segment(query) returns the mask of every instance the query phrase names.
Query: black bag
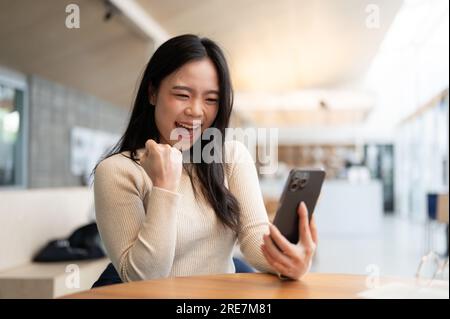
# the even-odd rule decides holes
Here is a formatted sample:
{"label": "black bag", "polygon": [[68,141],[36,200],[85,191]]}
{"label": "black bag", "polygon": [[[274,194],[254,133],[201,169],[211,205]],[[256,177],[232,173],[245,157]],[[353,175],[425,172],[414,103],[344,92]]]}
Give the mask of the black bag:
{"label": "black bag", "polygon": [[36,262],[51,262],[64,261],[83,260],[96,259],[105,257],[105,253],[101,245],[101,242],[96,223],[90,223],[90,224],[80,227],[71,234],[68,239],[59,239],[50,241],[46,246],[37,253],[33,260]]}

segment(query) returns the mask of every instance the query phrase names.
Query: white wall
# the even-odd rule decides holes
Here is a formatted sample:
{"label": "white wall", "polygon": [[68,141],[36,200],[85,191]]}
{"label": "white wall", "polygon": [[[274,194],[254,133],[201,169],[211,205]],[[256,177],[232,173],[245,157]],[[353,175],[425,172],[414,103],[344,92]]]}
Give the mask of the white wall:
{"label": "white wall", "polygon": [[33,190],[16,190],[0,191],[0,271],[30,262],[35,253],[45,245],[50,240],[55,239],[66,238],[78,227],[89,222],[92,217],[93,201],[93,192],[89,188],[74,188],[45,189]]}

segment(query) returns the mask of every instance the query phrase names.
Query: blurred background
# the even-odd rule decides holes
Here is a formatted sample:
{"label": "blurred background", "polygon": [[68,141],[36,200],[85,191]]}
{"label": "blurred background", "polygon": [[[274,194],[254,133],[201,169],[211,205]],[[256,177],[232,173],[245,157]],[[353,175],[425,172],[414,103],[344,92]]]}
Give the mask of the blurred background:
{"label": "blurred background", "polygon": [[[449,106],[449,3],[445,0],[226,0],[78,0],[0,0],[0,288],[0,296],[57,296],[67,293],[65,263],[33,263],[33,257],[49,240],[68,237],[73,230],[94,220],[93,201],[89,174],[99,157],[118,140],[126,125],[136,88],[147,61],[157,47],[171,36],[192,33],[212,38],[224,49],[230,66],[235,92],[232,128],[278,128],[278,170],[272,174],[259,176],[268,214],[272,218],[289,169],[293,167],[323,167],[328,174],[315,214],[321,242],[311,271],[413,277],[422,256],[433,250],[443,260],[448,257]],[[79,290],[88,287],[108,262],[104,259],[78,262],[82,275]]]}

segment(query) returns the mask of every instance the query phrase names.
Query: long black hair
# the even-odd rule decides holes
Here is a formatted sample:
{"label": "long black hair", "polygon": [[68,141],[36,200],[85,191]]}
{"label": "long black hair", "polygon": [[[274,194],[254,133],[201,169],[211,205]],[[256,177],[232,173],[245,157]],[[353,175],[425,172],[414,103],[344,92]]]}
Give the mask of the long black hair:
{"label": "long black hair", "polygon": [[[228,126],[233,104],[233,91],[228,66],[222,50],[215,42],[207,38],[203,38],[190,34],[185,34],[170,39],[161,45],[153,54],[146,67],[137,93],[129,122],[124,134],[119,141],[107,154],[102,160],[119,153],[129,151],[131,160],[138,163],[137,150],[145,147],[145,143],[149,138],[159,142],[159,133],[155,121],[155,113],[154,106],[150,104],[150,92],[156,92],[163,79],[181,67],[188,62],[208,58],[213,62],[218,75],[219,89],[218,112],[211,126],[221,131],[222,138],[218,142],[216,138],[213,143],[220,143],[220,150],[223,150],[225,130]],[[240,207],[236,197],[224,186],[224,167],[223,152],[220,153],[222,161],[215,161],[211,163],[206,163],[202,160],[198,163],[184,166],[189,175],[196,197],[198,192],[197,186],[200,188],[200,192],[214,210],[219,220],[234,231],[238,231]],[[193,173],[196,175],[195,183]]]}

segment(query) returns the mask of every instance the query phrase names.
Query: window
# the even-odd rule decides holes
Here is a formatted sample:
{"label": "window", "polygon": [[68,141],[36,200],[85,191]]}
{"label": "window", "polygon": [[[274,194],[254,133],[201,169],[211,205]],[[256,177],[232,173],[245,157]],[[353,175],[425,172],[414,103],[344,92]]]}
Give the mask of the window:
{"label": "window", "polygon": [[0,73],[0,187],[6,187],[25,186],[25,175],[24,124],[25,102],[26,93],[25,82],[21,83],[16,83],[15,79],[11,79]]}

